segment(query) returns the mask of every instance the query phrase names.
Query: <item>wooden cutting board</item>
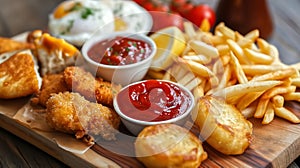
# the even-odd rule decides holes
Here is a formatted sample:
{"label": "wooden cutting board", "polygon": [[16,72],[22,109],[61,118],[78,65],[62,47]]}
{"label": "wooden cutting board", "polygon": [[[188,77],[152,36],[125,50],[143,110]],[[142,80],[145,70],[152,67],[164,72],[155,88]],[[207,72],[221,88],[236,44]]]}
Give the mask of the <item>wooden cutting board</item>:
{"label": "wooden cutting board", "polygon": [[[276,167],[283,168],[287,166],[300,155],[300,124],[292,124],[279,118],[276,118],[270,125],[262,125],[258,119],[250,119],[254,126],[253,139],[251,144],[244,154],[236,156],[230,156],[224,155],[215,150],[206,143],[203,144],[204,148],[208,154],[208,159],[201,164],[201,167]],[[144,167],[136,158],[132,157],[124,156],[111,152],[100,145],[96,144],[93,146],[83,154],[73,153],[60,148],[45,132],[29,128],[12,118],[17,111],[28,101],[28,98],[12,100],[0,100],[0,126],[18,136],[38,147],[53,156],[72,167],[84,166],[99,167]],[[106,145],[109,145],[115,147],[122,148],[127,151],[133,153],[133,142],[129,140],[128,141],[123,139],[122,141],[108,142],[102,142]],[[298,117],[300,117],[300,103],[290,102],[285,105],[293,110]],[[124,126],[121,126],[121,131],[126,133]],[[196,127],[193,127],[192,132],[197,133]],[[187,123],[188,125],[193,123]]]}

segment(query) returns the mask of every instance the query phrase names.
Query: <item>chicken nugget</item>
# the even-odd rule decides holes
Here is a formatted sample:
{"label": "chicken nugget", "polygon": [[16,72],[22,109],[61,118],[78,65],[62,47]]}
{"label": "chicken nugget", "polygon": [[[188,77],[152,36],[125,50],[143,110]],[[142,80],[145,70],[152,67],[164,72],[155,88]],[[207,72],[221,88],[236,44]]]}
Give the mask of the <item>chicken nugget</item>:
{"label": "chicken nugget", "polygon": [[68,88],[65,82],[64,77],[62,73],[58,74],[50,74],[43,76],[42,81],[42,85],[40,90],[36,97],[32,99],[34,100],[31,100],[38,103],[36,104],[39,104],[43,106],[46,106],[46,103],[53,93],[58,93],[68,91]]}
{"label": "chicken nugget", "polygon": [[86,135],[100,135],[103,139],[108,140],[116,140],[115,134],[118,132],[117,129],[120,123],[120,119],[118,115],[111,109],[107,107],[100,104],[91,102],[87,100],[82,96],[77,93],[71,92],[65,92],[63,93],[53,94],[47,102],[47,106],[46,119],[49,125],[56,130],[67,133],[74,134],[78,139],[82,138]]}
{"label": "chicken nugget", "polygon": [[75,92],[79,93],[87,99],[91,101],[97,102],[108,106],[111,107],[113,106],[113,98],[114,96],[120,88],[120,86],[113,87],[111,82],[102,81],[104,80],[101,78],[96,78],[89,72],[80,67],[77,67],[73,66],[71,67],[67,67],[64,71],[64,77],[67,85],[69,89]]}

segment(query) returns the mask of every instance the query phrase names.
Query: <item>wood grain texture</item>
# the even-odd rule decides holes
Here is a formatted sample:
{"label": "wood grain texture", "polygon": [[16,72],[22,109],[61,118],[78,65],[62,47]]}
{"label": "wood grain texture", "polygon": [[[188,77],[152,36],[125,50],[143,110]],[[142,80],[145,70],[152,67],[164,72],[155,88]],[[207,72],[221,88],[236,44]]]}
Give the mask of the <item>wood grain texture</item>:
{"label": "wood grain texture", "polygon": [[[251,144],[244,154],[235,156],[230,156],[222,154],[210,147],[205,141],[203,145],[208,154],[208,159],[201,164],[201,167],[271,167],[282,168],[286,167],[296,159],[300,154],[300,124],[292,124],[285,120],[277,118],[268,125],[262,125],[261,120],[255,119],[250,120],[253,124],[254,128],[253,135],[253,139]],[[130,138],[129,139],[117,138],[118,140],[113,142],[103,141],[100,145],[96,144],[84,154],[77,154],[66,151],[56,145],[56,143],[44,133],[39,131],[28,128],[22,124],[13,119],[11,115],[0,114],[0,126],[27,141],[33,144],[45,152],[61,161],[71,167],[105,167],[109,166],[114,167],[118,166],[123,167],[143,167],[143,165],[135,158],[114,153],[102,147],[103,145],[115,148],[121,148],[132,155],[134,154],[134,139]],[[14,145],[8,148],[13,150],[9,152],[22,156],[19,158],[15,158],[15,161],[21,160],[20,164],[30,166],[37,167],[41,164],[45,164],[51,162],[49,166],[64,167],[65,165],[53,159],[47,160],[42,155],[34,156],[25,156],[18,150],[22,145]],[[285,105],[294,111],[296,115],[300,117],[300,104],[296,102],[290,102]],[[16,101],[12,100],[10,101],[4,101],[10,107],[20,106]],[[194,126],[191,130],[194,134],[198,135],[198,129]],[[194,124],[191,122],[187,122],[186,127],[191,128],[189,127]],[[123,133],[127,133],[126,129],[122,125],[121,128]],[[3,164],[6,164],[4,159]],[[26,149],[28,153],[30,150]],[[2,99],[0,102],[3,103]]]}
{"label": "wood grain texture", "polygon": [[[291,124],[283,120],[276,118],[276,120],[267,126],[262,126],[259,120],[251,120],[255,124],[253,143],[244,155],[236,156],[235,157],[222,155],[204,143],[205,150],[209,151],[209,158],[200,166],[205,167],[248,167],[285,167],[295,159],[299,154],[299,138],[299,125]],[[77,157],[68,157],[61,155],[66,151],[62,151],[55,146],[45,147],[37,142],[29,138],[25,140],[35,144],[42,150],[36,148],[12,134],[25,137],[30,135],[25,130],[13,131],[11,124],[7,125],[6,118],[0,121],[1,130],[0,128],[0,167],[68,167],[64,164],[72,165],[76,165]],[[300,4],[300,0],[268,0],[269,5],[274,25],[274,30],[269,42],[275,45],[279,50],[281,60],[287,64],[291,64],[300,61],[300,19],[299,14]],[[0,36],[10,37],[28,30],[39,29],[45,29],[47,25],[48,14],[57,4],[63,0],[16,0],[12,1],[4,0],[0,0]],[[93,146],[93,151],[106,156],[110,159],[116,162],[121,166],[136,165],[137,168],[142,165],[134,158],[129,158],[113,154],[106,150],[98,146]],[[200,0],[215,7],[218,0]],[[290,106],[300,111],[299,104],[291,104]],[[14,104],[7,101],[1,101],[0,105],[4,104],[9,105]],[[88,167],[90,164],[78,164],[82,166]],[[57,161],[53,156],[64,162]],[[8,129],[10,132],[5,131],[2,128]],[[256,148],[263,149],[258,152]],[[60,152],[53,152],[53,150],[59,150]],[[292,141],[294,144],[288,146]],[[249,163],[246,165],[242,164],[245,162]],[[44,152],[43,150],[47,151],[49,155]],[[21,108],[16,106],[15,109]],[[280,157],[276,156],[280,153]],[[133,147],[129,145],[128,148]]]}

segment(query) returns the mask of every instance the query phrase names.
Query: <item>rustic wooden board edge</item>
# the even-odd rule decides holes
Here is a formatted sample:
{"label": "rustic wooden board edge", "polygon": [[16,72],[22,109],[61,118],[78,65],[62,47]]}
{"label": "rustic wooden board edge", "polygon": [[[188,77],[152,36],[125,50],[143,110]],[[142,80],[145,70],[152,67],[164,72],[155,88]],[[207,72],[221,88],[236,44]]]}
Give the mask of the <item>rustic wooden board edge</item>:
{"label": "rustic wooden board edge", "polygon": [[[49,140],[48,138],[43,136],[36,131],[33,130],[25,126],[13,119],[5,115],[1,114],[0,115],[0,126],[4,129],[10,132],[26,141],[59,160],[71,167],[119,167],[118,164],[108,159],[101,156],[97,153],[91,149],[90,149],[84,154],[80,154],[72,153],[61,148],[53,141]],[[99,162],[99,159],[103,161],[104,162]],[[98,156],[98,158],[94,158],[94,156]],[[101,164],[96,164],[99,163]]]}

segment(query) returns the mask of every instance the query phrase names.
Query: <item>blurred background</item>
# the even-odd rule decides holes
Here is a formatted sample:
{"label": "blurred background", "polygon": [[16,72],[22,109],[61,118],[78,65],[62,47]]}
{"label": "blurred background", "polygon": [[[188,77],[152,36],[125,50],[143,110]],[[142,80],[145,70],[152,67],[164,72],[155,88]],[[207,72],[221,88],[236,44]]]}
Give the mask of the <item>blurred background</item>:
{"label": "blurred background", "polygon": [[[281,59],[284,63],[291,64],[298,62],[300,62],[300,16],[299,18],[300,0],[290,0],[286,1],[280,0],[266,0],[268,11],[269,9],[272,25],[272,33],[268,36],[267,40],[278,48]],[[31,31],[37,29],[47,29],[48,17],[49,14],[62,0],[0,0],[0,37],[11,37],[26,31]],[[218,10],[218,4],[223,0],[193,0],[198,3],[205,3],[211,6],[214,10]],[[251,13],[261,12],[260,6],[248,6],[246,10]],[[252,0],[224,0],[228,1],[240,3],[244,1],[252,2]],[[1,129],[0,129],[2,135],[14,136],[9,133]],[[227,4],[223,6],[225,10],[229,8],[231,4]],[[9,140],[18,142],[19,140],[13,137]],[[262,16],[258,15],[252,19],[261,19]],[[243,19],[244,25],[251,21]],[[1,146],[6,146],[2,142]],[[235,16],[239,15],[235,13]]]}
{"label": "blurred background", "polygon": [[[266,0],[267,6],[269,10],[273,28],[272,34],[268,38],[269,42],[275,45],[279,50],[283,62],[289,64],[295,63],[300,61],[300,47],[298,47],[300,40],[300,17],[297,16],[300,14],[300,0],[289,0],[288,2],[280,0]],[[37,29],[47,29],[48,15],[62,0],[14,0],[13,2],[9,0],[0,0],[0,36],[6,37],[10,37],[26,31]],[[242,8],[239,10],[234,9],[235,13],[229,13],[230,19],[233,16],[242,16],[237,14],[237,12],[248,11],[245,13],[261,13],[261,6],[251,6],[247,5],[247,8]],[[257,0],[252,1],[248,0],[225,0],[222,7],[223,12],[230,9],[236,3],[240,3],[247,2],[251,4],[255,4]],[[205,3],[211,6],[215,10],[217,10],[219,2],[221,4],[223,0],[192,0],[198,3]],[[262,15],[253,15],[255,19],[264,19]],[[249,19],[241,19],[246,23],[250,23]],[[224,13],[221,18],[226,19]]]}

